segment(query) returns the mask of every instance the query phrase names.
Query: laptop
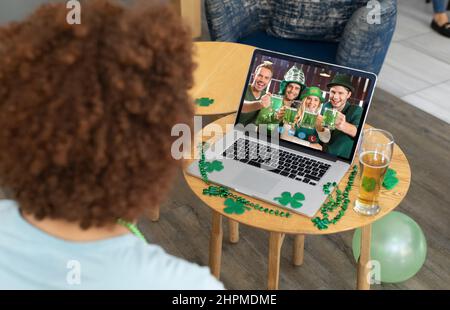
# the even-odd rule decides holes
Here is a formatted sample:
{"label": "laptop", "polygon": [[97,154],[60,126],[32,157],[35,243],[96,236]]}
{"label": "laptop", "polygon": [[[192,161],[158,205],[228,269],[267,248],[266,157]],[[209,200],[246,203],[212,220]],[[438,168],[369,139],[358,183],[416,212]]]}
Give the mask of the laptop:
{"label": "laptop", "polygon": [[[206,161],[220,160],[224,169],[209,173],[208,178],[213,183],[227,187],[244,194],[284,208],[292,212],[312,217],[316,214],[327,197],[322,186],[329,182],[339,183],[349,169],[354,158],[371,102],[377,78],[373,73],[290,55],[260,49],[256,49],[253,53],[235,122],[233,128],[212,144],[205,151]],[[287,191],[292,195],[302,193],[305,197],[300,208],[294,208],[289,204],[283,206],[277,198]],[[336,117],[336,110],[345,115],[346,126],[342,126],[342,114],[339,128],[333,128],[332,117]],[[197,160],[187,168],[187,173],[201,178]],[[314,120],[312,129],[304,124],[306,110]],[[285,107],[281,110],[280,99]],[[267,104],[268,97],[271,103]]]}

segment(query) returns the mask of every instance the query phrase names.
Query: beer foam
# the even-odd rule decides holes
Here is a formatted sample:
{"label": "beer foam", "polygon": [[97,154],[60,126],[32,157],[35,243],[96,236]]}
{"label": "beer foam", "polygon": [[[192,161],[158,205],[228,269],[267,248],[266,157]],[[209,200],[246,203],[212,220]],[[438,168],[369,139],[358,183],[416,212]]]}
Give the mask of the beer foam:
{"label": "beer foam", "polygon": [[[367,152],[362,152],[359,157],[359,161],[366,166],[373,168],[378,168],[378,169],[387,167],[390,163],[390,160],[383,154],[379,152],[369,151],[365,151]],[[383,161],[386,161],[386,164],[382,166],[374,166],[362,161],[362,158],[367,154],[373,154],[373,158],[377,158],[377,159],[381,157],[382,162]]]}

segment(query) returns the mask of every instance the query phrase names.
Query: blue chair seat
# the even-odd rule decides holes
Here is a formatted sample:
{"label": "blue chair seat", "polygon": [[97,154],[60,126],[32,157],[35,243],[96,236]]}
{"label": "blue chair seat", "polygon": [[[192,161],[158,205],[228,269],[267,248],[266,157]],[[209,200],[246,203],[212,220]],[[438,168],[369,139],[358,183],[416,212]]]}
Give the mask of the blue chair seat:
{"label": "blue chair seat", "polygon": [[336,63],[336,56],[339,43],[337,42],[312,41],[308,40],[292,40],[279,38],[269,35],[263,31],[257,31],[245,37],[238,39],[238,43],[246,44],[260,48],[279,52],[311,59],[332,63]]}
{"label": "blue chair seat", "polygon": [[[319,6],[315,0],[205,0],[205,13],[212,40],[219,41],[239,42],[261,48],[363,70],[376,73],[380,71],[395,29],[397,12],[397,0],[388,0],[370,1],[370,6],[368,0],[322,0]],[[373,8],[375,2],[377,9]]]}

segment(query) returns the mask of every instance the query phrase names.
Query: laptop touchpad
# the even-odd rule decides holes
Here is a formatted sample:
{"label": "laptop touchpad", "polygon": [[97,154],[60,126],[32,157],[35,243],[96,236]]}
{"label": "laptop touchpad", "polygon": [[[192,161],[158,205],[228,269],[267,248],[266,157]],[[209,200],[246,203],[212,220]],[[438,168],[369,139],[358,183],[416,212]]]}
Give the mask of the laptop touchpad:
{"label": "laptop touchpad", "polygon": [[232,184],[235,185],[236,190],[247,189],[251,190],[252,192],[259,193],[268,193],[274,186],[280,182],[280,179],[269,176],[267,173],[261,172],[255,169],[250,170],[245,169],[237,175],[232,181]]}

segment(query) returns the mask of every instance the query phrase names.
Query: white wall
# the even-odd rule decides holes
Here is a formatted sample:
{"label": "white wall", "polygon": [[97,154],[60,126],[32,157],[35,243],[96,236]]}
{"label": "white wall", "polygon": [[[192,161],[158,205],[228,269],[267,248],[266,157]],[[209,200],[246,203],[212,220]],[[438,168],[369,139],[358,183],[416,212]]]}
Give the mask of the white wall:
{"label": "white wall", "polygon": [[35,10],[35,8],[44,3],[48,2],[52,2],[65,1],[63,0],[0,0],[0,25],[12,21],[16,21],[22,19],[27,16]]}

